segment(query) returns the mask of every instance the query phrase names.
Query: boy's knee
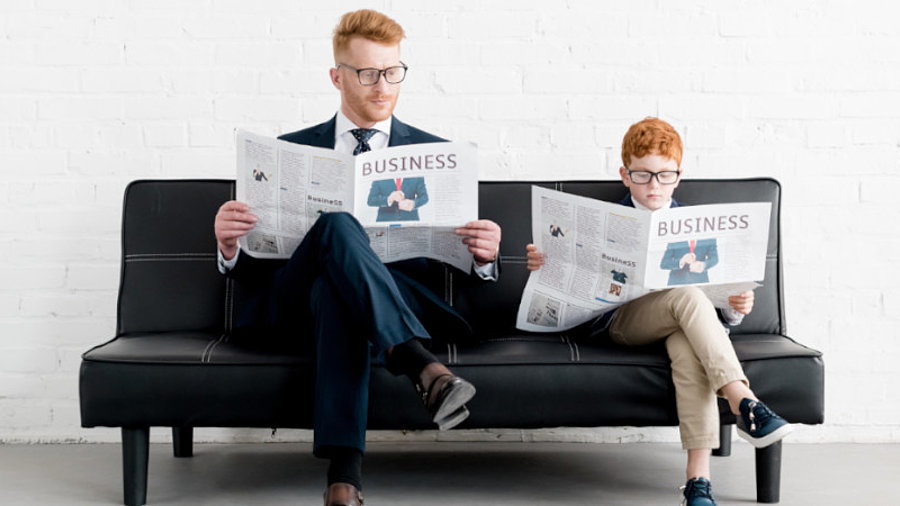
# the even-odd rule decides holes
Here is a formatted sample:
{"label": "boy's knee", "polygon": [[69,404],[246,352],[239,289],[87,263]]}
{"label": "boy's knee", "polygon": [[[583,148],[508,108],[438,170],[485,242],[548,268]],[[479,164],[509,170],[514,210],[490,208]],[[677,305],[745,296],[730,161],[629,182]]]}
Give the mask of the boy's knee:
{"label": "boy's knee", "polygon": [[690,309],[707,306],[712,308],[712,303],[703,291],[699,288],[695,286],[685,286],[671,289],[668,297],[672,304],[673,308]]}

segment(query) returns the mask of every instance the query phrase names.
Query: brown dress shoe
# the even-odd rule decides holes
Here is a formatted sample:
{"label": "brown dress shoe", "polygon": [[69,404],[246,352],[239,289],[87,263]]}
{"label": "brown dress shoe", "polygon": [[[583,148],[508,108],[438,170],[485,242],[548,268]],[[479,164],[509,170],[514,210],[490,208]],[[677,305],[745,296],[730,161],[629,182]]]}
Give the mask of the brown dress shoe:
{"label": "brown dress shoe", "polygon": [[345,483],[332,483],[326,490],[324,494],[324,502],[325,506],[362,506],[364,502],[363,496],[355,486]]}

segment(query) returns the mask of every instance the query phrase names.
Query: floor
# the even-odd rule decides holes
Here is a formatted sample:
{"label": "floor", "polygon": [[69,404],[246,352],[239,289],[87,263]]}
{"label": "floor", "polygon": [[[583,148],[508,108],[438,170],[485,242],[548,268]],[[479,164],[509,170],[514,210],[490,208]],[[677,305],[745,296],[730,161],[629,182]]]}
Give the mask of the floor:
{"label": "floor", "polygon": [[[364,467],[366,506],[444,505],[678,505],[685,454],[674,444],[487,443],[431,442],[426,443],[370,443]],[[148,505],[320,505],[326,463],[310,456],[310,444],[292,443],[196,445],[194,458],[173,459],[169,445],[151,444]],[[82,444],[78,445],[0,445],[0,505],[121,505],[121,446],[114,444]],[[900,505],[900,445],[822,444],[785,444],[783,456],[781,505]],[[735,442],[731,457],[713,459],[713,488],[719,504],[755,504],[753,448],[742,442]]]}

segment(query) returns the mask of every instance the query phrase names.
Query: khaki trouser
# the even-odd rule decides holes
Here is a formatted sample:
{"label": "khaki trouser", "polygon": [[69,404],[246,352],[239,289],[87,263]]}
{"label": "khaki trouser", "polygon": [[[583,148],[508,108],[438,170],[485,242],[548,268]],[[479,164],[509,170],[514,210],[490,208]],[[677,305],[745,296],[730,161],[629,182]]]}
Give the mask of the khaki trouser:
{"label": "khaki trouser", "polygon": [[714,307],[702,291],[695,287],[689,286],[653,292],[623,305],[617,310],[609,328],[609,335],[614,342],[624,345],[644,345],[664,340],[671,361],[672,375],[676,391],[676,400],[682,444],[684,449],[718,448],[719,444],[719,422],[716,395],[722,387],[733,381],[739,380],[749,385],[726,332],[719,320]]}

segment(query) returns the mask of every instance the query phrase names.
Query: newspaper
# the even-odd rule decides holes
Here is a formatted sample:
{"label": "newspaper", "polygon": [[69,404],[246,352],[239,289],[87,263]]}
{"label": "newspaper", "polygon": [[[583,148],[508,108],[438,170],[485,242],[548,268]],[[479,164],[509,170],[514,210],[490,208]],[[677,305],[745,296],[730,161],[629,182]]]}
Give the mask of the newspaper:
{"label": "newspaper", "polygon": [[539,332],[561,331],[577,326],[653,290],[682,285],[700,285],[717,307],[727,307],[729,296],[760,286],[756,281],[764,279],[771,203],[743,203],[704,205],[665,209],[652,212],[533,186],[532,191],[532,241],[545,256],[545,264],[529,276],[518,311],[517,329]]}
{"label": "newspaper", "polygon": [[288,258],[320,215],[328,212],[345,211],[356,217],[369,235],[371,247],[384,263],[416,257],[434,258],[467,272],[472,268],[473,257],[454,229],[478,218],[477,154],[475,144],[448,142],[407,145],[366,152],[355,156],[324,148],[296,144],[238,130],[236,137],[237,155],[236,199],[247,203],[259,220],[252,231],[240,239],[240,247],[251,256],[263,258]]}

